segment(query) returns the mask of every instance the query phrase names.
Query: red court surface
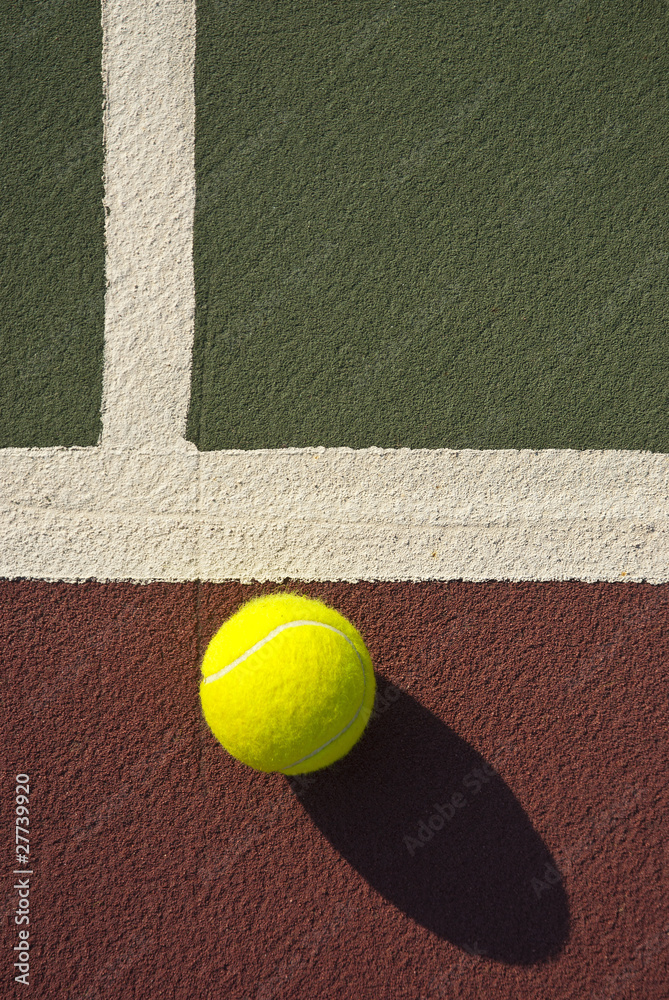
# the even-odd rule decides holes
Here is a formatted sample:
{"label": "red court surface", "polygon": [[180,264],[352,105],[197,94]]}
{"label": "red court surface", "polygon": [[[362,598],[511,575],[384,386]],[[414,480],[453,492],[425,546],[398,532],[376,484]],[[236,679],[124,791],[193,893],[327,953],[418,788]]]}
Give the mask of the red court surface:
{"label": "red court surface", "polygon": [[[669,922],[667,892],[669,585],[564,583],[285,584],[288,588],[323,598],[351,618],[366,639],[377,671],[379,699],[370,727],[349,756],[328,770],[299,779],[257,773],[231,759],[211,736],[200,714],[199,662],[210,635],[243,600],[274,585],[0,583],[3,743],[7,765],[2,805],[9,871],[14,864],[14,775],[30,775],[30,899],[31,985],[15,993],[48,1000],[108,998],[219,998],[227,1000],[360,1000],[438,998],[661,1000],[668,996]],[[17,891],[5,876],[5,965],[16,941]]]}

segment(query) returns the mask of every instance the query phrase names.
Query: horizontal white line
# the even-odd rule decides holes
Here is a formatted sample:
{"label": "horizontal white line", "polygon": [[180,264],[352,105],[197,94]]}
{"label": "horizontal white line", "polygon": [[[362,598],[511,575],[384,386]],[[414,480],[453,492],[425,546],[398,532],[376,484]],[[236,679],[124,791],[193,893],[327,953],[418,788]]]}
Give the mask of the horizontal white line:
{"label": "horizontal white line", "polygon": [[287,577],[308,580],[582,580],[667,582],[669,578],[669,455],[634,452],[295,449],[199,453],[195,450],[118,450],[102,449],[0,449],[0,514],[3,526],[0,548],[0,577],[63,580],[281,580]]}

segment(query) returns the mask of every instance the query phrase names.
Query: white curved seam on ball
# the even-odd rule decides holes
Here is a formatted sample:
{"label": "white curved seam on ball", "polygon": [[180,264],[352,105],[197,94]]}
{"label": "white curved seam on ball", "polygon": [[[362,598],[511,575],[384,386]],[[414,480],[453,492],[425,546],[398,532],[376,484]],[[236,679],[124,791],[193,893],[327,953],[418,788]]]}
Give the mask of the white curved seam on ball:
{"label": "white curved seam on ball", "polygon": [[363,690],[361,703],[355,714],[342,730],[315,750],[296,761],[282,768],[282,774],[321,752],[329,745],[337,740],[354,724],[363,708],[366,692],[366,674],[361,655],[354,642],[342,631],[326,623],[309,620],[296,620],[278,626],[247,650],[239,657],[215,673],[203,679],[203,685],[221,678],[256,652],[278,635],[290,628],[309,625],[326,628],[342,637],[353,649],[361,666],[363,682]]}
{"label": "white curved seam on ball", "polygon": [[338,634],[351,644],[357,653],[357,649],[344,633],[332,626],[325,623],[308,620],[295,620],[276,627],[262,639],[246,650],[243,654],[220,670],[213,674],[203,678],[203,683],[206,684],[219,679],[262,648],[266,644],[278,635],[287,629],[300,626],[311,625],[323,627]]}
{"label": "white curved seam on ball", "polygon": [[363,708],[366,691],[366,677],[361,658],[358,653],[361,664],[363,675],[363,691],[361,703],[355,714],[352,718],[342,730],[315,750],[306,755],[298,760],[283,768],[280,773],[286,773],[294,767],[315,756],[324,750],[327,746],[341,738],[346,731],[354,724]]}
{"label": "white curved seam on ball", "polygon": [[366,674],[363,661],[359,651],[351,639],[338,629],[323,623],[308,623],[311,624],[317,624],[335,631],[345,639],[353,649],[356,654],[361,667],[363,683],[363,689],[361,702],[356,712],[349,722],[344,726],[342,730],[322,745],[296,761],[288,765],[281,769],[281,773],[285,773],[294,767],[315,756],[324,750],[327,746],[341,738],[346,731],[354,724],[361,712],[364,706],[366,691]]}

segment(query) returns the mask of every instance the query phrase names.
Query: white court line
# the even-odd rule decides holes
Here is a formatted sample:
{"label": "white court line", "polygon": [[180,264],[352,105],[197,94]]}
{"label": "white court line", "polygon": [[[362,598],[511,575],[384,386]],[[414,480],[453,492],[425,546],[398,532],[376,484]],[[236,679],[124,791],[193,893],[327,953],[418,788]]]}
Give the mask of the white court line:
{"label": "white court line", "polygon": [[194,105],[193,82],[195,15],[193,0],[103,0],[106,152],[107,266],[103,432],[99,448],[0,449],[0,577],[54,580],[280,580],[288,577],[307,580],[582,580],[667,582],[669,578],[669,455],[633,452],[297,449],[200,453],[183,438],[189,397],[194,302],[192,250],[194,191]]}
{"label": "white court line", "polygon": [[189,399],[194,320],[194,282],[192,256],[195,191],[194,138],[195,116],[194,73],[195,39],[195,9],[192,0],[157,3],[144,0],[102,0],[105,159],[106,255],[105,341],[102,419],[102,446],[143,447],[150,444],[194,451],[184,440]]}

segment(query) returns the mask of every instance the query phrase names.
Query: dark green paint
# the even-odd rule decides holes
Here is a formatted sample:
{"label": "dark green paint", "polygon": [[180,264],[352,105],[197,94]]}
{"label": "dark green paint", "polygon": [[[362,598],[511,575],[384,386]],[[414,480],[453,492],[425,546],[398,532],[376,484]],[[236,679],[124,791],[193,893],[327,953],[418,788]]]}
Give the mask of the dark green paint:
{"label": "dark green paint", "polygon": [[669,451],[669,354],[667,338],[669,176],[668,20],[666,2],[454,2],[329,4],[288,0],[272,4],[198,0],[196,153],[197,199],[195,231],[196,331],[189,437],[203,449],[300,446],[532,448],[624,448]]}
{"label": "dark green paint", "polygon": [[0,446],[96,445],[100,432],[104,299],[104,242],[101,48],[102,38],[99,0],[0,0],[0,336]]}

